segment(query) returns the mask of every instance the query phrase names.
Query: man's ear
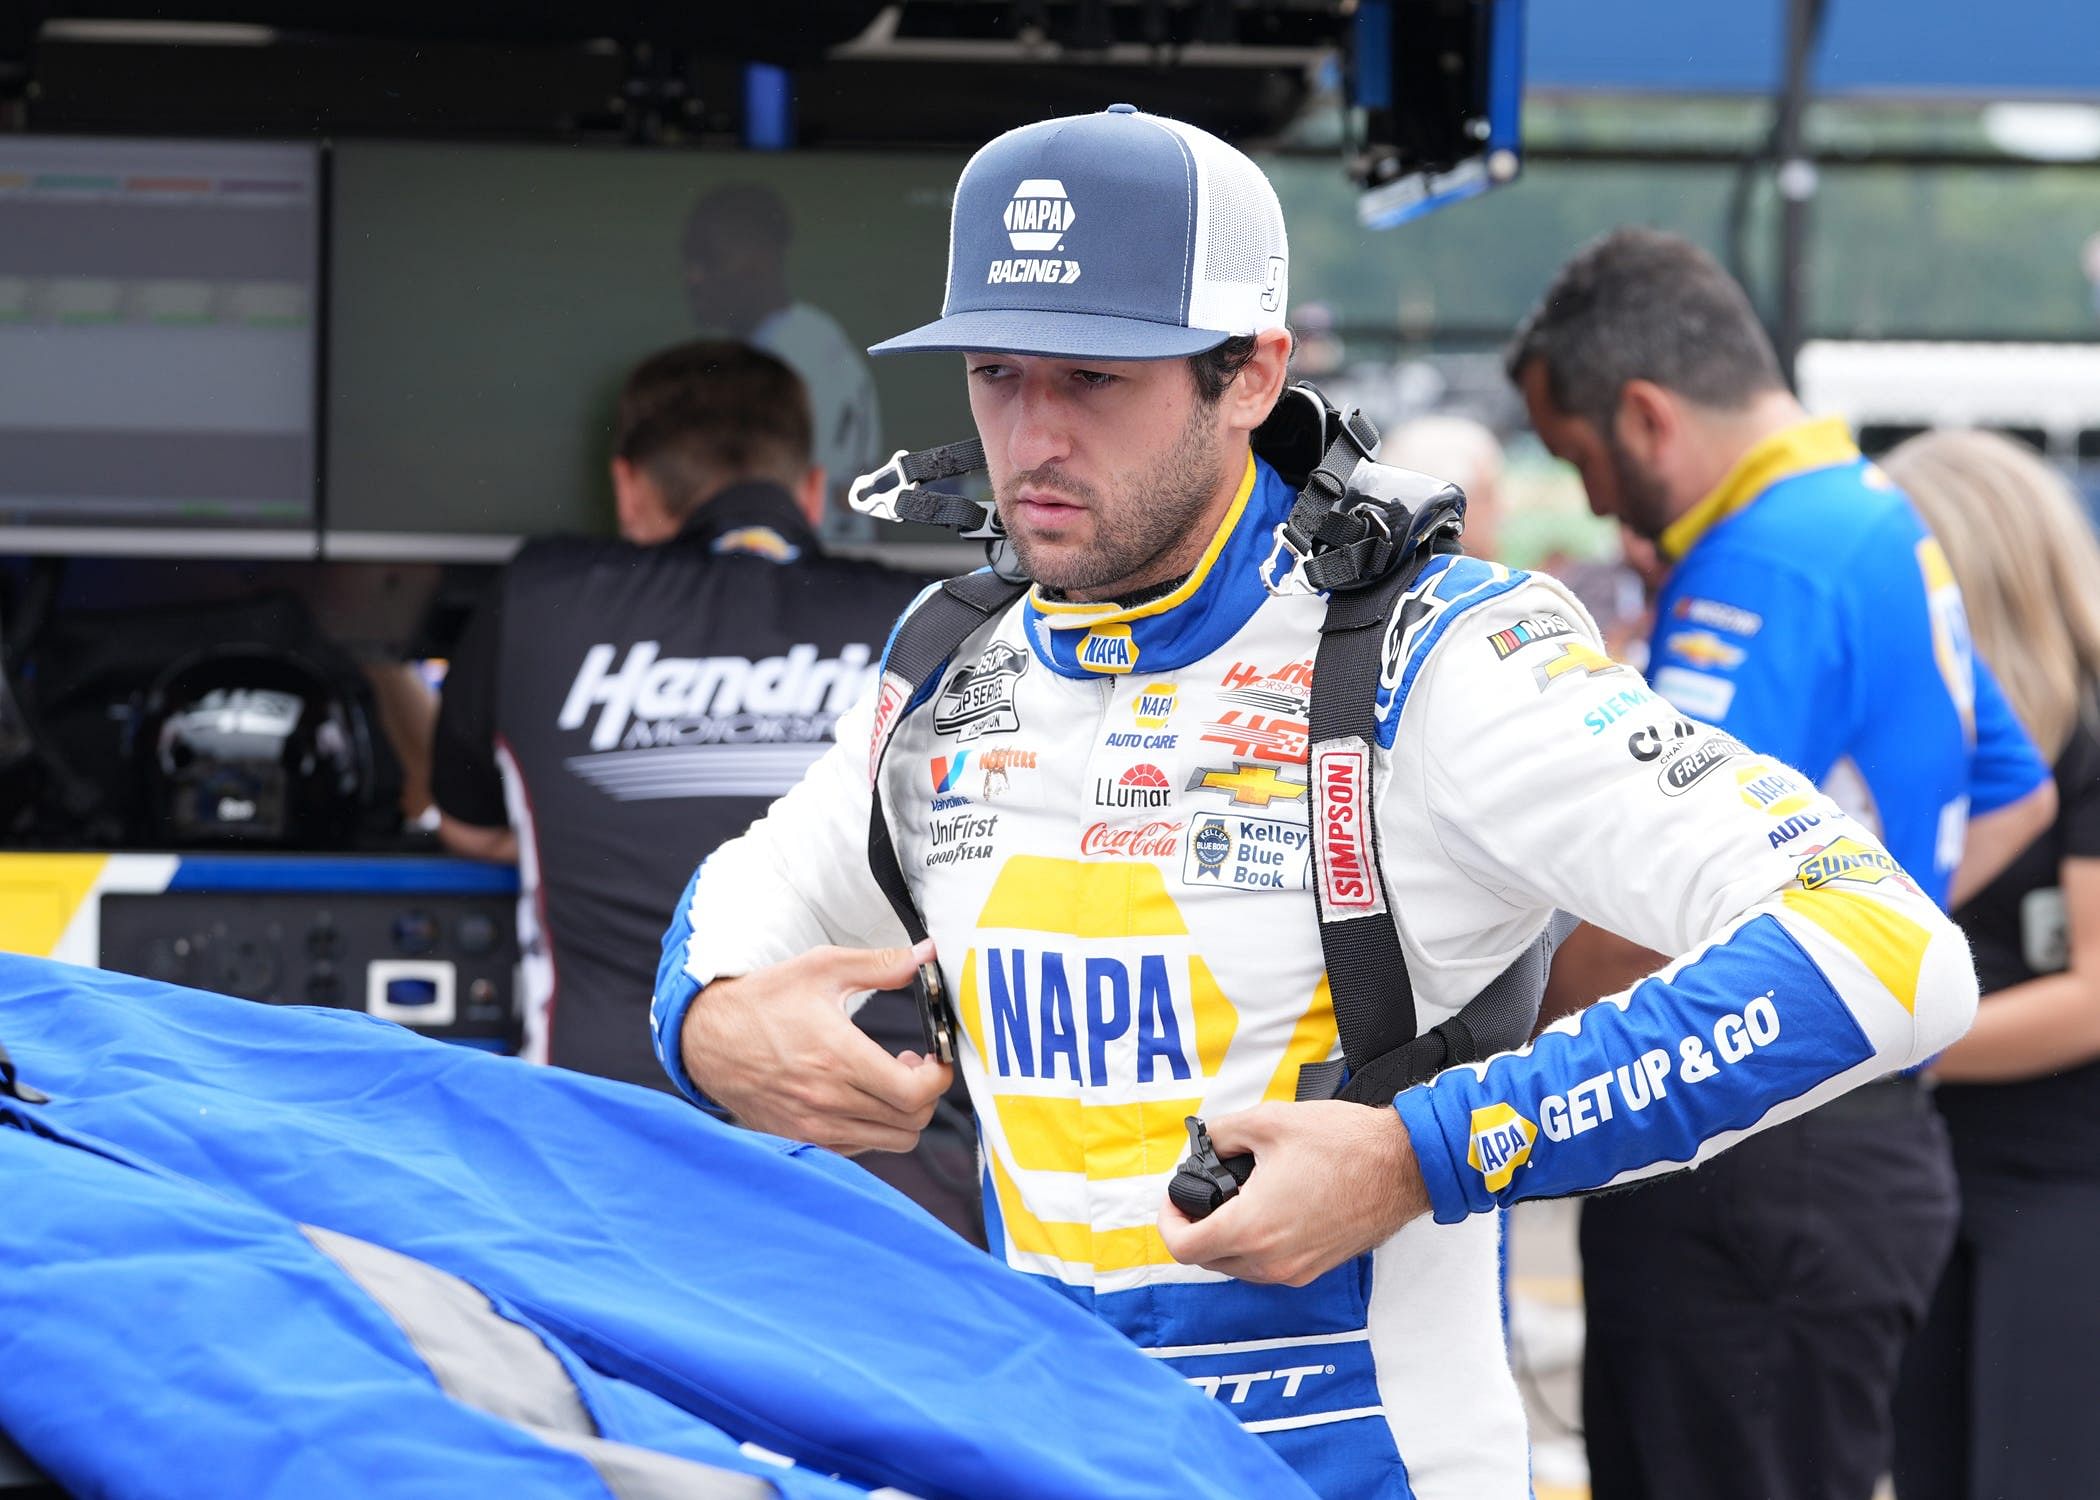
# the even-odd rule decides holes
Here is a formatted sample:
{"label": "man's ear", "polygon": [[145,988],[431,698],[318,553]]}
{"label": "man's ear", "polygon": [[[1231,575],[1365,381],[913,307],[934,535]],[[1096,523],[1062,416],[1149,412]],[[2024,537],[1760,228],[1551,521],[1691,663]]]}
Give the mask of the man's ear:
{"label": "man's ear", "polygon": [[827,513],[827,471],[820,465],[811,465],[794,488],[795,502],[812,529],[821,529]]}
{"label": "man's ear", "polygon": [[616,525],[621,536],[634,541],[636,528],[644,524],[648,501],[638,468],[623,457],[614,456],[609,463],[615,502]]}
{"label": "man's ear", "polygon": [[1224,396],[1228,425],[1235,430],[1251,432],[1267,418],[1284,388],[1294,340],[1286,329],[1268,329],[1256,335],[1255,351]]}
{"label": "man's ear", "polygon": [[1660,454],[1671,447],[1683,424],[1684,415],[1677,397],[1660,385],[1649,380],[1637,378],[1627,381],[1622,389],[1614,418],[1614,434],[1620,447],[1637,460],[1651,467],[1657,463]]}

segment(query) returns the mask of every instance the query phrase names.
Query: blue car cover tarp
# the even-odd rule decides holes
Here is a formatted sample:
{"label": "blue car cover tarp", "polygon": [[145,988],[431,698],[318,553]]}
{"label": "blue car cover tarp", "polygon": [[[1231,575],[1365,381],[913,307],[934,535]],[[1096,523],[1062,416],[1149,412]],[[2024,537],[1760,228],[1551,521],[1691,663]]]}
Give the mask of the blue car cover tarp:
{"label": "blue car cover tarp", "polygon": [[481,1493],[523,1497],[625,1494],[587,1454],[447,1395],[402,1327],[323,1250],[344,1235],[447,1272],[563,1368],[601,1439],[764,1478],[783,1495],[829,1500],[885,1486],[923,1497],[1305,1497],[1311,1491],[1226,1412],[1081,1311],[967,1246],[902,1197],[826,1151],[726,1127],[673,1097],[456,1048],[353,1013],[272,1007],[36,959],[0,956],[0,1042],[46,1103],[1,1098],[0,1233],[0,1426],[59,1482],[83,1494],[178,1496]]}

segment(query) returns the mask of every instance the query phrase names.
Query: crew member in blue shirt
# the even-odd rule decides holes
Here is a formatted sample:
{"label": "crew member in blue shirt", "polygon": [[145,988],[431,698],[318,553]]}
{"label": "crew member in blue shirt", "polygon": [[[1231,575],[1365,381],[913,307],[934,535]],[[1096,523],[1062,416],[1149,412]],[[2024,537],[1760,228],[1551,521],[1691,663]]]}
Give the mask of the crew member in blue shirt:
{"label": "crew member in blue shirt", "polygon": [[[1652,686],[1683,713],[1803,772],[1833,801],[1877,832],[1905,871],[1944,907],[1980,887],[2051,820],[2055,793],[2046,767],[1972,651],[1960,594],[1940,549],[1899,490],[1859,452],[1842,421],[1812,421],[1790,390],[1745,294],[1707,253],[1671,234],[1627,228],[1590,244],[1565,265],[1514,338],[1506,363],[1546,447],[1578,468],[1592,508],[1654,541],[1673,571],[1657,600],[1649,669]],[[1869,1495],[1887,1459],[1890,1397],[1904,1342],[1920,1318],[1951,1242],[1957,1200],[1944,1133],[1914,1079],[1898,1075],[1765,1133],[1703,1167],[1585,1204],[1581,1237],[1590,1331],[1584,1369],[1585,1428],[1596,1500],[1784,1500]],[[1652,970],[1659,956],[1586,928],[1557,961],[1548,1010],[1584,1003]],[[1769,835],[1815,853],[1820,801],[1796,797]],[[1627,734],[1626,754],[1656,760],[1669,749],[1647,728]],[[1747,802],[1789,795],[1752,779],[1738,789]]]}

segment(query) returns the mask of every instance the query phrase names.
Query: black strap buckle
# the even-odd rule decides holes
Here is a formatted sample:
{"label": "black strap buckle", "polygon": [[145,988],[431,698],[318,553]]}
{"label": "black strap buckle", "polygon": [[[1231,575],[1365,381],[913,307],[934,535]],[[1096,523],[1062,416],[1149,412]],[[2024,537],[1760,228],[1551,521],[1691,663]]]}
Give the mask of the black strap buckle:
{"label": "black strap buckle", "polygon": [[1184,1118],[1190,1139],[1190,1155],[1179,1166],[1168,1188],[1169,1198],[1190,1221],[1202,1220],[1236,1195],[1252,1172],[1256,1160],[1249,1152],[1221,1159],[1200,1116],[1189,1116]]}

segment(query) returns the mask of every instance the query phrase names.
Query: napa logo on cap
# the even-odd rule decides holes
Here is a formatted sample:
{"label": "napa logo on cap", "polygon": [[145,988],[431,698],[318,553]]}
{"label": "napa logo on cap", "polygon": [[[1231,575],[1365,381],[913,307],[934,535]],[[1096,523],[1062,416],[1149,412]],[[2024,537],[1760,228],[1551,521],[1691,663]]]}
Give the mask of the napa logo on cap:
{"label": "napa logo on cap", "polygon": [[[1003,211],[1002,221],[1013,251],[1032,257],[1063,249],[1063,234],[1079,217],[1059,179],[1023,179]],[[1081,269],[1078,260],[1021,258],[993,259],[987,272],[987,284],[1013,283],[1070,284],[1079,280]]]}
{"label": "napa logo on cap", "polygon": [[1474,1109],[1471,1114],[1467,1160],[1469,1165],[1481,1173],[1488,1192],[1499,1192],[1509,1185],[1516,1169],[1528,1161],[1532,1145],[1538,1134],[1537,1127],[1506,1102]]}
{"label": "napa logo on cap", "polygon": [[1059,249],[1063,234],[1077,218],[1076,212],[1061,181],[1057,179],[1025,179],[1017,188],[1003,215],[1003,222],[1013,249],[1017,252],[1047,252]]}

